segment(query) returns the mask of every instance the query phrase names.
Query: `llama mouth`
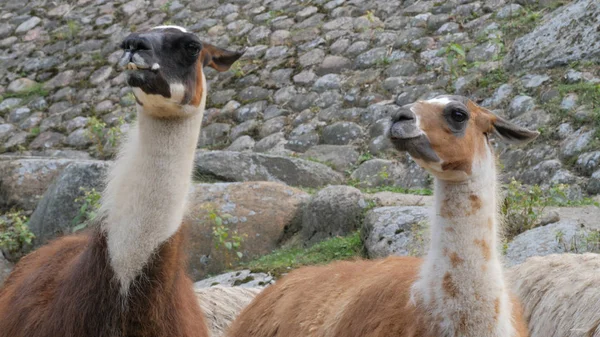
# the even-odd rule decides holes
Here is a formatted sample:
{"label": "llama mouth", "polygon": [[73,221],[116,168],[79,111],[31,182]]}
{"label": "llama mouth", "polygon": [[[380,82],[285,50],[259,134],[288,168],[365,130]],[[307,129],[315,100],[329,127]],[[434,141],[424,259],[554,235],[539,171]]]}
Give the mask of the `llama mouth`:
{"label": "llama mouth", "polygon": [[407,152],[415,159],[419,159],[424,160],[428,162],[439,162],[440,159],[432,148],[430,143],[427,137],[423,135],[419,135],[419,136],[407,138],[402,138],[390,137],[390,140],[394,146],[397,150],[403,152]]}

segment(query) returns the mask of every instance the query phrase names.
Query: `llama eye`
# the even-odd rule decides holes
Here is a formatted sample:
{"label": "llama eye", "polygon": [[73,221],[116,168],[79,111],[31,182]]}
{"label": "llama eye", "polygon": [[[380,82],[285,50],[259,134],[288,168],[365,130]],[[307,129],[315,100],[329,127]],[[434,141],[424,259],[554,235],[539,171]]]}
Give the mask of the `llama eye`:
{"label": "llama eye", "polygon": [[456,122],[461,123],[467,120],[468,116],[464,111],[458,110],[453,110],[451,113],[451,118]]}

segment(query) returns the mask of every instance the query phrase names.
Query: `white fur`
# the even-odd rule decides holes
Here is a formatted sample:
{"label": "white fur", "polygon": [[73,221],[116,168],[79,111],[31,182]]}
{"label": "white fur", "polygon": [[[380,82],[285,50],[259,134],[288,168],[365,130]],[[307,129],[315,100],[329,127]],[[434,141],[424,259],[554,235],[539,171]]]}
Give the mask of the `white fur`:
{"label": "white fur", "polygon": [[[134,92],[144,106],[138,106],[138,120],[129,133],[119,153],[118,159],[111,169],[107,186],[103,194],[100,212],[105,218],[103,228],[107,235],[108,247],[111,265],[121,286],[121,292],[126,294],[133,281],[140,273],[160,245],[171,237],[179,229],[186,206],[186,199],[191,180],[195,150],[200,130],[206,99],[206,92],[204,90],[200,106],[193,109],[179,106],[179,112],[192,115],[184,118],[161,119],[158,110],[164,105],[156,95],[146,95],[138,88],[134,88]],[[166,107],[172,107],[169,102]]]}
{"label": "white fur", "polygon": [[155,71],[159,69],[160,69],[160,65],[158,63],[154,63],[151,68],[151,69]]}
{"label": "white fur", "polygon": [[600,337],[600,291],[598,287],[600,283],[600,255],[589,253],[585,254],[558,254],[541,257],[533,257],[521,264],[512,268],[509,272],[516,294],[520,297],[523,307],[525,316],[529,322],[530,337]]}
{"label": "white fur", "polygon": [[159,29],[168,29],[170,28],[177,29],[185,33],[187,33],[187,30],[184,28],[179,26],[173,25],[161,25],[159,26],[153,27],[152,30]]}
{"label": "white fur", "polygon": [[451,100],[447,97],[437,97],[426,101],[426,103],[443,105],[444,106],[451,102]]}
{"label": "white fur", "polygon": [[[412,285],[411,301],[439,319],[438,326],[444,336],[483,337],[514,337],[515,330],[511,320],[511,304],[505,283],[497,247],[496,192],[495,188],[496,182],[494,156],[487,146],[486,157],[474,164],[471,179],[460,183],[450,182],[436,178],[435,183],[435,213],[432,217],[430,249],[421,269],[419,279]],[[470,206],[470,195],[476,195],[481,202],[481,208],[472,214],[457,209],[453,211],[455,215],[449,219],[442,216],[443,212],[443,203],[451,197],[453,204]],[[443,287],[444,278],[448,272],[451,276],[452,284],[456,287],[458,295],[451,297]],[[466,313],[470,324],[467,333],[462,335],[458,330],[459,317]],[[481,247],[475,244],[475,240],[485,240],[489,246],[491,255],[489,261],[485,260]],[[463,261],[453,267],[449,256],[455,252]],[[496,322],[494,305],[497,298],[500,298],[500,313]],[[487,225],[490,217],[495,221],[491,229]],[[488,330],[493,326],[493,331]]]}
{"label": "white fur", "polygon": [[170,83],[171,100],[175,102],[181,103],[185,95],[185,88],[183,84],[181,83]]}

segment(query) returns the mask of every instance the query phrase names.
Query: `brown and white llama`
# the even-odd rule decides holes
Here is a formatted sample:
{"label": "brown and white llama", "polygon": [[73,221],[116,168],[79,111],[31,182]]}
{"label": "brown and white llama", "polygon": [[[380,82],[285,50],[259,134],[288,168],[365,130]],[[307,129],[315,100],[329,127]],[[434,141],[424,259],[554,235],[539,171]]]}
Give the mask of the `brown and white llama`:
{"label": "brown and white llama", "polygon": [[97,223],[88,233],[63,237],[24,257],[17,265],[0,291],[0,337],[123,337],[127,336],[162,337],[207,337],[208,332],[190,280],[187,275],[184,248],[184,230],[181,225],[192,174],[194,155],[206,101],[206,81],[202,67],[209,66],[221,71],[226,70],[242,55],[202,43],[198,38],[181,27],[161,26],[145,32],[130,34],[121,45],[124,51],[120,64],[129,69],[127,82],[133,89],[137,102],[137,121],[130,131],[115,163],[109,174],[107,186],[103,194]]}
{"label": "brown and white llama", "polygon": [[423,337],[524,337],[528,335],[519,303],[511,294],[505,281],[497,247],[496,160],[487,136],[494,134],[503,140],[513,143],[521,143],[535,138],[538,134],[508,123],[463,97],[455,96],[443,96],[427,101],[420,101],[405,107],[392,118],[391,140],[399,150],[408,151],[415,161],[435,176],[435,212],[431,218],[432,241],[425,260],[409,257],[392,257],[373,261],[339,262],[326,266],[302,268],[293,272],[259,294],[234,322],[228,333],[229,337]]}

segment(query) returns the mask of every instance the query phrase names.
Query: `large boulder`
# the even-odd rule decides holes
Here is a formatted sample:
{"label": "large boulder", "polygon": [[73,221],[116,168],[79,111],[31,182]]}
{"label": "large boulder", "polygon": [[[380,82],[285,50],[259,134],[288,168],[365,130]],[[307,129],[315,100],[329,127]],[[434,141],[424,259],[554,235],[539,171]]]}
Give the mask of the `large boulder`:
{"label": "large boulder", "polygon": [[351,175],[351,179],[355,180],[361,188],[369,188],[385,186],[389,186],[405,188],[423,188],[429,186],[429,181],[428,174],[411,160],[406,164],[400,162],[381,159],[372,159],[361,164]]}
{"label": "large boulder", "polygon": [[283,182],[289,185],[316,188],[331,184],[340,184],[343,180],[343,176],[325,165],[307,160],[256,153],[244,153],[224,151],[213,151],[209,152],[198,152],[196,156],[196,175],[199,179],[203,177],[232,182],[253,181],[270,181]]}
{"label": "large boulder", "polygon": [[506,253],[506,265],[513,266],[522,263],[528,258],[534,256],[544,256],[557,253],[571,252],[582,253],[590,251],[593,247],[588,244],[588,238],[594,232],[579,221],[575,221],[570,219],[566,219],[552,224],[535,228],[522,233],[514,238],[508,245]]}
{"label": "large boulder", "polygon": [[111,162],[97,161],[80,161],[70,163],[61,173],[44,194],[36,208],[30,219],[29,226],[30,230],[35,234],[35,245],[39,246],[60,235],[72,233],[72,228],[76,225],[75,220],[79,214],[82,203],[74,200],[84,195],[83,189],[89,190],[93,188],[99,191],[103,189],[104,179]]}
{"label": "large boulder", "polygon": [[20,158],[5,157],[0,160],[0,209],[7,209],[13,207],[26,210],[33,210],[48,187],[66,166],[74,161],[66,159]]}
{"label": "large boulder", "polygon": [[[301,217],[302,206],[309,200],[309,194],[277,182],[245,182],[235,183],[198,184],[193,185],[189,199],[188,214],[184,221],[189,226],[189,270],[193,279],[198,280],[210,274],[216,274],[237,264],[268,253],[277,248],[282,241],[288,237],[287,232],[289,228],[297,227]],[[212,231],[221,220],[230,237],[236,231],[243,240],[239,252],[243,254],[241,260],[237,255],[238,250],[216,245],[219,241]]]}
{"label": "large boulder", "polygon": [[358,160],[359,154],[352,146],[342,145],[319,145],[309,148],[302,156],[303,158],[310,159],[325,163],[338,171],[344,171],[355,165]]}
{"label": "large boulder", "polygon": [[544,18],[540,25],[532,32],[516,40],[512,49],[505,59],[505,64],[512,69],[555,67],[568,64],[575,61],[586,60],[594,61],[600,57],[600,36],[598,32],[600,28],[600,3],[596,0],[578,0],[559,9]]}
{"label": "large boulder", "polygon": [[381,207],[370,210],[366,215],[361,232],[365,248],[370,258],[380,258],[392,255],[405,256],[421,256],[425,254],[427,250],[430,237],[428,233],[428,224],[427,220],[429,213],[427,207],[413,206],[403,206],[399,207]]}
{"label": "large boulder", "polygon": [[241,270],[224,273],[216,276],[210,277],[194,283],[194,288],[196,289],[207,288],[216,286],[237,287],[252,288],[265,287],[271,284],[275,281],[272,275],[264,273],[254,273],[250,270],[246,269],[245,270]]}
{"label": "large boulder", "polygon": [[333,237],[340,236],[345,236],[358,229],[360,225],[364,211],[367,205],[362,194],[358,189],[347,186],[328,186],[314,195],[303,211],[301,232],[304,243],[311,244]]}

